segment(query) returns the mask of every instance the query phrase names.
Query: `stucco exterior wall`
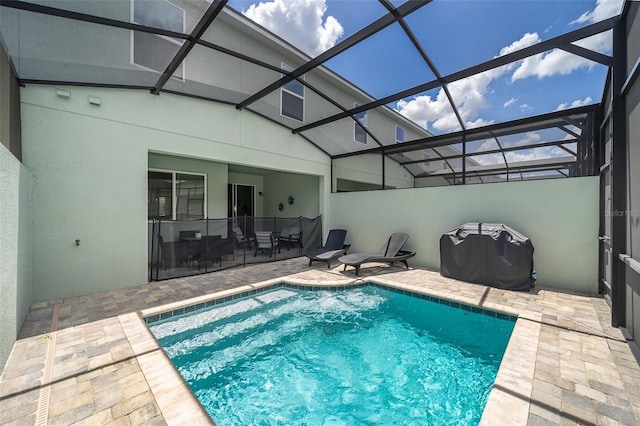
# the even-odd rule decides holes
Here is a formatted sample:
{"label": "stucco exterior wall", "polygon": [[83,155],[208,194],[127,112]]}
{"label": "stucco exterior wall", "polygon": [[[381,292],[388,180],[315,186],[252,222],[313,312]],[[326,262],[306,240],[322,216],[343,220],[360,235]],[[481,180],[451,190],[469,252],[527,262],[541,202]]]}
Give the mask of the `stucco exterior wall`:
{"label": "stucco exterior wall", "polygon": [[30,172],[12,155],[4,145],[0,144],[0,212],[0,370],[4,365],[18,334],[31,303],[32,291],[30,241]]}
{"label": "stucco exterior wall", "polygon": [[[331,166],[329,157],[303,139],[284,128],[247,111],[239,111],[230,106],[165,94],[154,96],[144,92],[72,87],[70,99],[58,98],[54,86],[28,86],[22,89],[23,148],[25,164],[32,174],[32,242],[34,301],[50,300],[110,290],[143,283],[147,281],[147,170],[157,154],[256,167],[282,173],[263,176],[264,187],[280,187],[283,192],[275,197],[295,196],[296,204],[282,215],[305,215],[310,201],[297,194],[308,188],[317,200],[317,209],[325,218],[326,228],[346,225],[354,251],[377,249],[390,232],[404,230],[411,234],[409,246],[417,250],[416,264],[435,268],[439,266],[438,237],[444,232],[466,221],[504,222],[531,237],[536,247],[536,267],[541,284],[562,288],[591,291],[595,289],[597,258],[597,178],[589,178],[457,187],[405,189],[393,191],[340,194],[330,194]],[[273,213],[274,203],[265,192],[263,215]],[[308,176],[308,182],[294,181],[281,172]],[[98,107],[87,103],[88,95],[101,97],[102,105]]]}
{"label": "stucco exterior wall", "polygon": [[[310,218],[314,218],[320,210],[319,202],[318,183],[319,176],[299,175],[286,174],[285,173],[268,175],[264,177],[265,186],[264,203],[264,216],[287,217],[297,217],[301,216]],[[288,200],[289,196],[293,197],[294,201],[292,205],[288,204]],[[283,203],[283,210],[279,211],[278,207],[279,203]]]}
{"label": "stucco exterior wall", "polygon": [[[342,158],[334,160],[333,165],[333,169],[334,189],[338,187],[337,183],[338,179],[345,179],[351,181],[366,183],[380,187],[382,184],[382,159],[381,155],[367,154],[359,156]],[[412,188],[414,184],[413,176],[397,162],[387,158],[385,161],[385,185],[389,188]]]}
{"label": "stucco exterior wall", "polygon": [[439,239],[441,234],[467,222],[503,222],[531,238],[535,248],[534,261],[539,285],[561,289],[597,292],[599,177],[567,179],[410,189],[403,190],[332,194],[326,228],[341,227],[348,229],[347,239],[352,245],[350,252],[366,252],[377,251],[392,232],[407,232],[410,236],[406,247],[418,253],[410,263],[439,270]]}
{"label": "stucco exterior wall", "polygon": [[[137,285],[147,281],[147,176],[149,152],[221,163],[241,164],[278,171],[325,176],[330,174],[330,158],[315,147],[286,129],[247,111],[239,111],[231,106],[166,94],[154,96],[145,91],[70,87],[68,99],[56,96],[56,86],[26,86],[21,92],[23,128],[24,163],[32,173],[32,241],[34,301],[54,300]],[[100,97],[102,104],[98,106],[88,104],[88,96]],[[326,184],[321,197],[330,191]]]}

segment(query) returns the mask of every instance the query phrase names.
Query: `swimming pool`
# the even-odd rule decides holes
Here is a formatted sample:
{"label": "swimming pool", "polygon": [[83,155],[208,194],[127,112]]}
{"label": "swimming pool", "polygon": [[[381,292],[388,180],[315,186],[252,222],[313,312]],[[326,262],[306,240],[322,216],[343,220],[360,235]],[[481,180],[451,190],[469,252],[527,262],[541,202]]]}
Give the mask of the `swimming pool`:
{"label": "swimming pool", "polygon": [[209,414],[218,425],[269,424],[478,424],[514,324],[514,317],[455,303],[453,308],[445,300],[425,300],[373,285],[349,290],[329,291],[303,291],[282,287],[166,320],[149,323],[150,328]]}

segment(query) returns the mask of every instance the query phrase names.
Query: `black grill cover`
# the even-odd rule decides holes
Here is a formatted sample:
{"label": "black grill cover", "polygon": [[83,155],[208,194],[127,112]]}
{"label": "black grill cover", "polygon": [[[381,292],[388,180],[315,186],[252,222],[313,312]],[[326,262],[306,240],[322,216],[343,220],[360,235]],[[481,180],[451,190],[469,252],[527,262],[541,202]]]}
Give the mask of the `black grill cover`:
{"label": "black grill cover", "polygon": [[482,284],[504,289],[523,290],[529,290],[535,283],[532,277],[533,269],[533,255],[534,249],[530,239],[509,227],[503,224],[481,223],[467,223],[442,235],[440,239],[440,248],[441,272],[443,276],[470,282]]}

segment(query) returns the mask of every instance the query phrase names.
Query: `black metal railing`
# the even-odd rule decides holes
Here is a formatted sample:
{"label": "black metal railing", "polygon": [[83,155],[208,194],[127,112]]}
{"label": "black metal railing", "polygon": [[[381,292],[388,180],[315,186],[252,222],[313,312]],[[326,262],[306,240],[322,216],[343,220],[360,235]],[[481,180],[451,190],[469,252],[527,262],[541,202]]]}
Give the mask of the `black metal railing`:
{"label": "black metal railing", "polygon": [[191,220],[186,221],[155,219],[149,222],[149,280],[154,281],[200,274],[253,263],[261,263],[302,256],[306,253],[307,248],[320,247],[322,238],[321,216],[314,218],[295,217],[291,218],[242,216],[234,218]]}

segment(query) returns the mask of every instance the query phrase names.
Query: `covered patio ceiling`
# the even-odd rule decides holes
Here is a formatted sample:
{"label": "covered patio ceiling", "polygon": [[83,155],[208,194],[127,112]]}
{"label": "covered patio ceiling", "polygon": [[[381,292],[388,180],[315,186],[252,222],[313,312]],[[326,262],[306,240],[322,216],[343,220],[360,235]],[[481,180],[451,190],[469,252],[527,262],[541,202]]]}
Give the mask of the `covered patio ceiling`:
{"label": "covered patio ceiling", "polygon": [[[176,4],[186,3],[200,15],[177,26],[168,19],[157,19],[166,12],[161,9],[144,23],[135,22],[133,2],[126,16],[116,11],[115,4],[128,4],[131,0],[48,0],[30,1],[0,0],[0,30],[3,42],[20,83],[111,87],[148,90],[154,94],[171,93],[231,104],[240,110],[251,110],[300,134],[335,160],[349,156],[371,153],[393,158],[416,178],[444,175],[452,183],[466,183],[471,175],[484,183],[486,176],[557,177],[593,174],[599,149],[595,140],[599,134],[594,119],[613,64],[611,47],[597,47],[588,41],[610,33],[619,16],[576,20],[568,31],[557,31],[553,37],[520,46],[515,43],[499,50],[501,40],[494,43],[492,54],[464,50],[464,35],[430,34],[429,25],[456,26],[463,23],[445,8],[454,3],[441,0],[413,0],[404,2],[385,0],[347,1],[340,4],[327,0],[328,9],[343,7],[349,3],[358,8],[359,20],[332,46],[306,53],[293,45],[297,40],[284,40],[250,18],[251,2],[240,0],[179,0]],[[588,84],[575,79],[576,90],[585,89],[578,103],[565,101],[558,107],[543,111],[522,106],[515,116],[481,117],[470,115],[464,85],[473,90],[471,82],[489,76],[494,79],[526,61],[535,61],[557,52],[584,59],[591,76]],[[99,39],[108,51],[112,38],[133,35],[153,34],[172,40],[175,47],[170,53],[152,60],[161,65],[163,72],[99,63],[100,50],[74,55],[67,52],[81,50],[85,41]],[[247,23],[305,60],[293,70],[284,69],[276,63],[244,53],[241,48],[219,36],[222,14]],[[243,80],[239,87],[215,88],[173,78],[193,55],[225,56],[233,63],[248,65],[261,76],[251,84]],[[306,117],[303,124],[295,124],[264,108],[265,97],[295,80],[314,94],[317,102],[327,103],[335,112],[330,116]],[[360,121],[364,112],[378,109],[392,111],[414,125],[425,129],[427,137],[398,143],[377,133]],[[338,77],[347,73],[346,79],[370,100],[358,106],[342,104],[328,92],[311,84],[304,76],[321,71]],[[321,130],[341,120],[358,122],[376,146],[372,148],[358,143],[337,146]],[[422,120],[404,106],[417,101],[433,101],[438,97],[441,117],[450,116],[449,126],[437,125],[435,121]],[[397,53],[398,68],[392,73],[381,71],[386,49]],[[371,61],[365,74],[351,75],[352,64],[364,57]],[[562,2],[516,2],[525,5],[535,3],[551,16]],[[539,75],[538,96],[551,98],[555,93]],[[442,170],[429,169],[423,165],[435,158],[443,160]],[[484,28],[467,28],[469,45],[474,32],[492,32],[485,21]],[[46,34],[60,34],[59,28],[69,28],[65,39],[49,40]],[[151,8],[168,3],[164,1],[134,0]],[[443,56],[442,48],[451,42],[450,58]],[[26,36],[28,28],[39,28],[39,34]],[[37,44],[46,44],[46,49],[36,49]],[[498,15],[493,26],[502,22]],[[484,57],[474,64],[468,61]]]}

